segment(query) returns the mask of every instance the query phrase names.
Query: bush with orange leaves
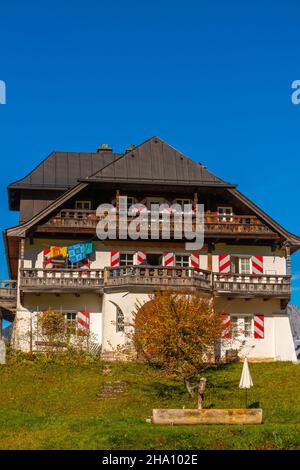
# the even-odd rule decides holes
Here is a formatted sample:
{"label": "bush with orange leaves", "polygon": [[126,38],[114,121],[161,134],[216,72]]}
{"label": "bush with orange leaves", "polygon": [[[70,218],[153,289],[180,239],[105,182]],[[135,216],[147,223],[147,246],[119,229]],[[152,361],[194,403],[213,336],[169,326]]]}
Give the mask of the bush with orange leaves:
{"label": "bush with orange leaves", "polygon": [[139,357],[143,357],[148,362],[159,366],[167,372],[174,374],[183,380],[189,393],[193,396],[191,384],[196,375],[219,360],[221,344],[225,340],[222,336],[223,330],[222,316],[225,312],[216,312],[214,298],[203,297],[199,294],[182,291],[163,290],[150,296],[150,301],[142,305],[137,303],[133,318],[133,328],[132,339]]}

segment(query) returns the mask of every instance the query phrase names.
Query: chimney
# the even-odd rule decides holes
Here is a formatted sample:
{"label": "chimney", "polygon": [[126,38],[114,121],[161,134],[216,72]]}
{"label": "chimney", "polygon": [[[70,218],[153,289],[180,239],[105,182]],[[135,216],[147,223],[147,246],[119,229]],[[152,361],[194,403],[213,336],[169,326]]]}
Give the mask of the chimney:
{"label": "chimney", "polygon": [[103,142],[97,150],[97,153],[104,151],[108,152],[112,152],[112,148],[107,145],[109,144],[104,143]]}
{"label": "chimney", "polygon": [[126,154],[134,150],[135,149],[135,145],[133,144],[130,145],[130,146],[126,148],[125,153]]}

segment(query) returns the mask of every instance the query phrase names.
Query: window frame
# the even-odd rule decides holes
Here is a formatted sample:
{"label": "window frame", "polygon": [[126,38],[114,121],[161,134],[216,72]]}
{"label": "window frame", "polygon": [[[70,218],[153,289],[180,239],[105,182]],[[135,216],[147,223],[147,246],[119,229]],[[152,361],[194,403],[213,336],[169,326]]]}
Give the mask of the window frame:
{"label": "window frame", "polygon": [[[217,209],[218,217],[218,221],[221,222],[232,222],[233,220],[233,207],[231,206],[218,206]],[[222,209],[223,210],[229,209],[230,211],[231,212],[227,214],[224,210],[224,212],[223,214],[220,210]]]}
{"label": "window frame", "polygon": [[[243,275],[251,275],[252,273],[252,267],[251,258],[250,254],[249,256],[240,255],[242,256],[236,255],[231,255],[231,267],[230,265],[231,272],[232,274]],[[242,272],[242,260],[246,260],[249,261],[249,272]],[[235,271],[235,267],[233,270],[234,263],[237,259],[238,261],[238,272]]]}
{"label": "window frame", "polygon": [[[190,256],[188,255],[175,254],[175,267],[182,268],[186,268],[190,267]],[[178,262],[177,258],[181,258],[180,262]],[[184,262],[183,258],[187,258]],[[187,263],[186,265],[183,263]]]}
{"label": "window frame", "polygon": [[125,318],[124,314],[122,310],[119,306],[115,304],[116,310],[116,333],[124,333],[125,331]]}
{"label": "window frame", "polygon": [[[254,316],[250,314],[230,314],[231,339],[235,339],[239,340],[241,339],[246,340],[254,338]],[[236,322],[236,325],[237,333],[235,338],[233,332],[234,334],[233,322]],[[246,328],[246,324],[245,320],[250,320],[250,328]]]}
{"label": "window frame", "polygon": [[181,206],[181,211],[184,212],[184,205],[188,205],[188,204],[193,206],[193,200],[190,198],[176,198],[175,201],[175,203]]}
{"label": "window frame", "polygon": [[[76,200],[75,203],[75,208],[76,210],[89,211],[91,210],[91,201],[87,200]],[[88,208],[83,207],[79,207],[77,206],[81,204],[83,205],[87,204],[88,206]]]}
{"label": "window frame", "polygon": [[155,205],[159,205],[159,206],[166,203],[165,199],[162,197],[147,197],[146,200],[146,204],[145,204],[149,212],[150,210],[151,212],[151,206],[155,204]]}
{"label": "window frame", "polygon": [[[120,261],[119,265],[120,267],[133,266],[135,265],[134,261],[134,253],[126,252],[120,252]],[[126,258],[126,264],[122,264],[122,257],[125,256]],[[127,258],[128,256],[132,257],[132,264],[130,261],[128,265],[128,259]]]}
{"label": "window frame", "polygon": [[[133,205],[137,203],[137,201],[136,197],[132,196],[127,196],[127,210],[129,210],[129,208]],[[128,201],[130,200],[131,202]]]}
{"label": "window frame", "polygon": [[[78,312],[73,310],[69,310],[71,311],[64,311],[62,312],[64,316],[65,323],[67,327],[68,332],[71,334],[72,334],[76,335],[78,330]],[[74,315],[75,317],[70,319],[69,320],[68,315]]]}

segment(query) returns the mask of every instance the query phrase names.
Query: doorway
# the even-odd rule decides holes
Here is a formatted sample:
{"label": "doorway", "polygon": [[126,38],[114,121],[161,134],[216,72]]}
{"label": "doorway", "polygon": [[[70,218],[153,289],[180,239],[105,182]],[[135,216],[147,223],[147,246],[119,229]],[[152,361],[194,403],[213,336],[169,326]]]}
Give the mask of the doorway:
{"label": "doorway", "polygon": [[162,254],[151,253],[147,253],[147,265],[154,266],[161,266],[162,264]]}

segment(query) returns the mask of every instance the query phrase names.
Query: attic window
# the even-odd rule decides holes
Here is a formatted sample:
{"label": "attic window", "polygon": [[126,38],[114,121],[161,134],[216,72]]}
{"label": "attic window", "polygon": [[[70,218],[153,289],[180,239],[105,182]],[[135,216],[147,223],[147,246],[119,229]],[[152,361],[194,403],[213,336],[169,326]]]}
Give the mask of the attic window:
{"label": "attic window", "polygon": [[233,211],[232,207],[222,206],[220,207],[218,207],[218,214],[219,222],[232,222],[233,218]]}
{"label": "attic window", "polygon": [[91,201],[81,201],[79,200],[75,202],[75,209],[78,210],[91,210]]}

